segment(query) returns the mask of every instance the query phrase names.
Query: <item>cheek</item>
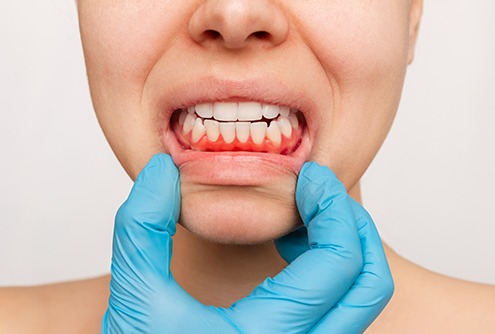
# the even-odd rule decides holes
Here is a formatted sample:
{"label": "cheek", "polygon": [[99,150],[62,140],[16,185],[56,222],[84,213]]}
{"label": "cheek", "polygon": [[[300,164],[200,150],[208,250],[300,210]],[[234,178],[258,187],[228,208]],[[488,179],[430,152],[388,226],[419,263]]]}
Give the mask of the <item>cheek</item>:
{"label": "cheek", "polygon": [[[161,143],[158,139],[157,125],[150,109],[143,104],[143,89],[148,75],[166,44],[175,33],[174,28],[182,13],[178,10],[171,11],[166,1],[139,2],[139,4],[130,4],[123,5],[123,1],[87,1],[79,1],[78,11],[87,71],[94,108],[103,131],[115,154],[127,172],[133,179],[153,154],[161,150]],[[135,27],[139,21],[139,30]],[[168,16],[162,13],[170,13]]]}
{"label": "cheek", "polygon": [[[124,5],[120,2],[108,1],[100,1],[100,4],[93,5],[89,4],[79,6],[79,17],[84,48],[90,51],[86,53],[86,57],[100,74],[108,77],[100,78],[108,83],[118,83],[143,81],[165,46],[176,35],[183,13],[179,10],[171,10],[170,5],[165,1],[157,1],[141,2],[134,4]],[[124,82],[114,80],[126,78]]]}
{"label": "cheek", "polygon": [[350,1],[350,6],[340,2],[323,5],[329,8],[311,19],[307,17],[301,19],[310,23],[305,29],[307,43],[317,57],[320,64],[328,79],[331,90],[332,107],[327,111],[321,113],[323,117],[312,152],[314,160],[330,166],[344,183],[350,188],[357,182],[371,162],[386,136],[391,125],[399,103],[407,62],[408,40],[408,10],[403,1],[377,1],[373,2],[361,1]]}

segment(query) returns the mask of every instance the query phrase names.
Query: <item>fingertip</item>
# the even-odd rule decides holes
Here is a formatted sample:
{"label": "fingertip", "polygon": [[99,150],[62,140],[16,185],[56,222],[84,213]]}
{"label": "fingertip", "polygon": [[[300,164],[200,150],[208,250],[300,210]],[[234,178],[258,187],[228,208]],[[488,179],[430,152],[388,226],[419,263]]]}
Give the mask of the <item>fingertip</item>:
{"label": "fingertip", "polygon": [[125,221],[128,220],[146,222],[161,230],[165,225],[173,236],[175,229],[174,224],[168,224],[164,225],[164,222],[177,222],[180,212],[180,183],[179,172],[169,155],[160,153],[153,156],[146,165],[137,177],[127,201],[122,205],[117,214],[117,221],[121,220]]}
{"label": "fingertip", "polygon": [[298,178],[296,190],[296,202],[303,222],[307,225],[312,218],[321,210],[325,208],[329,204],[328,200],[338,195],[347,195],[347,192],[344,186],[338,179],[334,172],[326,166],[322,166],[315,162],[308,162],[303,165]]}
{"label": "fingertip", "polygon": [[322,169],[327,168],[329,168],[321,165],[316,162],[312,161],[311,161],[303,163],[303,166],[300,171],[299,176],[300,177],[307,177],[311,175],[316,173]]}
{"label": "fingertip", "polygon": [[145,174],[153,173],[157,173],[157,176],[162,176],[171,177],[177,179],[179,175],[178,170],[169,154],[159,153],[152,156],[152,157],[141,171],[136,179],[136,182],[144,177]]}
{"label": "fingertip", "polygon": [[150,160],[150,163],[157,162],[157,163],[170,164],[175,165],[172,158],[169,154],[163,153],[156,153],[158,154],[154,154]]}
{"label": "fingertip", "polygon": [[320,186],[326,184],[330,182],[336,182],[340,183],[337,178],[335,174],[329,167],[321,165],[315,162],[311,161],[312,162],[306,162],[301,169],[298,178],[298,187],[300,188],[304,187],[309,184]]}

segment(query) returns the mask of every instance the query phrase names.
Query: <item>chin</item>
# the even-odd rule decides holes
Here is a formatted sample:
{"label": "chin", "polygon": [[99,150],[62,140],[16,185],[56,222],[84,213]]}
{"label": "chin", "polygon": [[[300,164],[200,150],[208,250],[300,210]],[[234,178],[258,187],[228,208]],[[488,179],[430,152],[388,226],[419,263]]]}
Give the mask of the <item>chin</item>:
{"label": "chin", "polygon": [[182,192],[180,224],[195,235],[208,241],[223,244],[248,245],[261,244],[278,238],[290,232],[301,224],[295,202],[293,190],[275,196],[262,187],[241,187],[233,186],[211,187],[202,187],[191,192],[187,186],[181,186]]}

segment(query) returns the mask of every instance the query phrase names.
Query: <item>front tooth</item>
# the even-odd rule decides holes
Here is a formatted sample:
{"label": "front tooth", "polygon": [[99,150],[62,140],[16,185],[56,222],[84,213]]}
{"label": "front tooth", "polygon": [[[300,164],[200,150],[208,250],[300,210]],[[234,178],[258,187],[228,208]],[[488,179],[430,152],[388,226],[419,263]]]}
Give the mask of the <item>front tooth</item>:
{"label": "front tooth", "polygon": [[258,145],[262,144],[266,135],[267,127],[267,123],[265,122],[254,122],[256,123],[251,123],[250,128],[251,137],[254,143]]}
{"label": "front tooth", "polygon": [[204,135],[206,131],[206,130],[205,126],[204,126],[201,118],[196,118],[194,126],[192,130],[192,142],[195,143],[199,141]]}
{"label": "front tooth", "polygon": [[195,110],[194,106],[191,106],[187,108],[187,112],[192,114],[193,112],[194,114]]}
{"label": "front tooth", "polygon": [[272,121],[268,127],[266,133],[267,138],[274,144],[276,145],[280,145],[281,141],[281,132],[277,122],[276,121]]}
{"label": "front tooth", "polygon": [[236,134],[237,138],[241,143],[245,143],[248,141],[250,133],[250,122],[237,122],[235,123],[236,129]]}
{"label": "front tooth", "polygon": [[196,118],[195,114],[188,113],[184,121],[183,129],[183,133],[186,135],[193,129],[195,122]]}
{"label": "front tooth", "polygon": [[300,129],[299,128],[299,121],[296,113],[292,112],[289,115],[289,120],[291,124],[292,128],[294,128],[296,130]]}
{"label": "front tooth", "polygon": [[213,104],[213,116],[216,120],[223,121],[236,121],[237,119],[237,103],[227,102],[218,102]]}
{"label": "front tooth", "polygon": [[225,123],[219,123],[219,129],[223,139],[225,143],[229,144],[233,142],[235,139],[235,127],[236,127],[234,122],[227,122]]}
{"label": "front tooth", "polygon": [[209,141],[214,142],[216,142],[220,134],[219,127],[219,122],[212,120],[208,119],[204,121],[204,125],[206,129],[206,133]]}
{"label": "front tooth", "polygon": [[195,110],[198,115],[203,118],[211,118],[213,115],[213,104],[209,103],[205,103],[203,104],[199,104],[195,106]]}
{"label": "front tooth", "polygon": [[240,121],[250,121],[261,120],[263,116],[262,109],[262,107],[260,103],[252,102],[242,102],[238,103],[237,115],[237,119]]}
{"label": "front tooth", "polygon": [[279,112],[281,116],[288,117],[290,113],[290,108],[288,107],[280,107],[280,108]]}
{"label": "front tooth", "polygon": [[268,119],[272,119],[276,118],[279,114],[279,107],[274,105],[263,105],[262,109],[262,113],[264,117]]}
{"label": "front tooth", "polygon": [[292,134],[292,128],[290,120],[286,117],[280,116],[277,120],[278,125],[282,134],[283,135],[287,138],[290,138]]}

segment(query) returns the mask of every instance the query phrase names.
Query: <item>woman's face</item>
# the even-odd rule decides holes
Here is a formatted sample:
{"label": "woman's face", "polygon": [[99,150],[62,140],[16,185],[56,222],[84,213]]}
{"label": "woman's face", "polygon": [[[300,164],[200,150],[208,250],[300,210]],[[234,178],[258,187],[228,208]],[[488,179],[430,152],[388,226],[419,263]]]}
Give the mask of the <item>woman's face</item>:
{"label": "woman's face", "polygon": [[159,152],[169,152],[180,170],[182,202],[180,224],[201,237],[224,243],[258,243],[279,237],[298,226],[299,222],[294,196],[297,175],[304,162],[312,160],[330,167],[350,190],[359,180],[384,140],[397,110],[407,64],[412,59],[413,47],[421,9],[421,0],[319,0],[297,1],[275,0],[200,0],[182,1],[160,0],[80,0],[78,5],[82,38],[93,102],[100,123],[117,157],[133,180],[152,155]]}

